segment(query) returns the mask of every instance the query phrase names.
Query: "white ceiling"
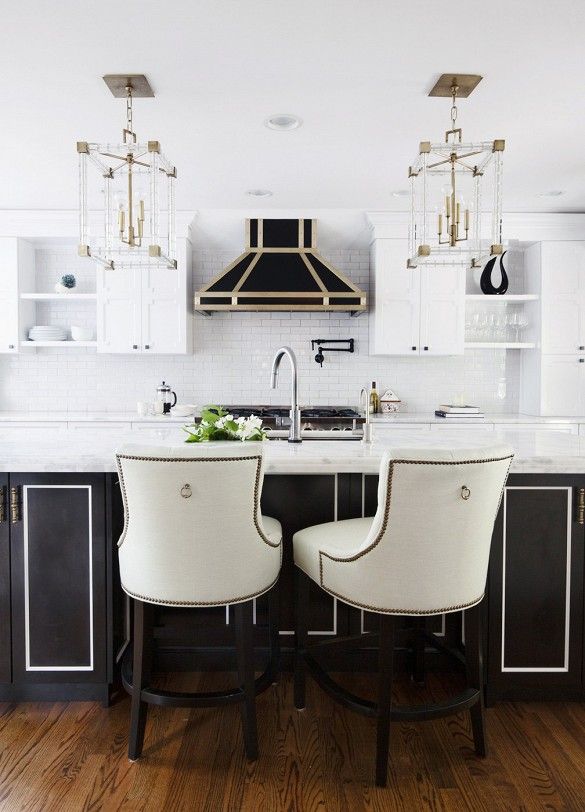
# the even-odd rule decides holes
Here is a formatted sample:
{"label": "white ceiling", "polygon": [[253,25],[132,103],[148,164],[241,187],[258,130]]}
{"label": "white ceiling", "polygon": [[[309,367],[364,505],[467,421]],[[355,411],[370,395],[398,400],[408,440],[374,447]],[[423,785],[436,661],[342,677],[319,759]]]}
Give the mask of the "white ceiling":
{"label": "white ceiling", "polygon": [[[460,120],[469,139],[506,138],[504,192],[507,211],[585,211],[585,164],[582,147],[585,131],[585,3],[580,0],[468,0],[454,5],[433,0],[251,0],[139,0],[89,2],[85,0],[3,0],[0,40],[0,109],[3,151],[0,209],[74,209],[77,203],[77,140],[117,141],[124,117],[124,101],[113,99],[101,78],[104,73],[145,72],[157,97],[135,101],[135,128],[144,139],[157,139],[178,168],[178,209],[250,209],[246,189],[261,187],[273,190],[273,197],[262,203],[262,209],[405,209],[406,200],[392,197],[391,191],[406,188],[406,172],[421,140],[439,140],[448,122],[449,100],[426,98],[439,73],[450,71],[480,73],[485,77],[469,100],[460,102]],[[292,132],[273,132],[262,125],[267,115],[287,111],[301,116],[305,125]],[[566,190],[560,198],[540,198],[536,194],[555,189]]]}

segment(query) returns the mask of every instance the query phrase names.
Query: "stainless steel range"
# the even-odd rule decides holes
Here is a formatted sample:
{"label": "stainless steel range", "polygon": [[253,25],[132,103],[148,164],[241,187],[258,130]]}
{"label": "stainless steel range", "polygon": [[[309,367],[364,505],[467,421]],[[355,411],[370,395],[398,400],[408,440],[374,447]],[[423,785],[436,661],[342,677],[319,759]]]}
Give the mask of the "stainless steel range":
{"label": "stainless steel range", "polygon": [[[329,407],[307,407],[301,409],[301,431],[304,439],[326,439],[361,440],[363,435],[362,425],[365,421],[364,416],[359,414],[355,409],[347,407]],[[261,405],[255,406],[246,406],[232,405],[223,407],[236,416],[248,417],[253,414],[262,418],[264,424],[270,432],[270,436],[278,438],[287,436],[290,423],[290,407]]]}

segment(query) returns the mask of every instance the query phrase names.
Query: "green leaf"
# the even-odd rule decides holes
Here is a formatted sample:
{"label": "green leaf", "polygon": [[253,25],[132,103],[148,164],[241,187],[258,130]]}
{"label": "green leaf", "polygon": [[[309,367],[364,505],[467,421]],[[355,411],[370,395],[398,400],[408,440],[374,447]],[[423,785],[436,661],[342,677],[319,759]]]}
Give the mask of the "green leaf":
{"label": "green leaf", "polygon": [[219,418],[227,415],[228,413],[223,407],[214,405],[213,404],[209,404],[201,408],[201,420],[212,424],[216,422]]}

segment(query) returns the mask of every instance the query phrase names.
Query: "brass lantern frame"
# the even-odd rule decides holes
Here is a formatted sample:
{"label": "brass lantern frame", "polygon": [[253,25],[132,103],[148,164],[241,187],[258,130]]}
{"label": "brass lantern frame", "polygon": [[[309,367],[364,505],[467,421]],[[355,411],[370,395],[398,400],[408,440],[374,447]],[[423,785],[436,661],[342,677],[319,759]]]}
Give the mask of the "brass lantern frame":
{"label": "brass lantern frame", "polygon": [[[176,168],[161,151],[160,141],[139,142],[133,128],[133,98],[155,96],[145,75],[108,75],[103,77],[114,97],[126,97],[126,120],[121,143],[102,145],[85,141],[76,142],[79,161],[79,255],[89,257],[112,269],[116,267],[154,267],[177,268],[175,194]],[[89,172],[91,166],[93,179],[98,180],[103,196],[103,220],[99,239],[92,231],[88,206]],[[113,184],[121,180],[125,187],[127,203],[115,213],[113,206]],[[137,193],[136,180],[138,172],[147,176],[148,194],[140,198]],[[166,197],[163,216],[160,204],[162,196]]]}
{"label": "brass lantern frame", "polygon": [[[426,140],[420,143],[417,159],[408,171],[410,182],[410,215],[408,267],[415,268],[421,265],[448,265],[459,264],[474,267],[480,267],[490,255],[502,254],[502,156],[506,145],[503,139],[480,142],[464,142],[461,128],[457,126],[457,98],[468,96],[481,80],[482,76],[443,74],[430,92],[430,96],[451,97],[451,126],[445,133],[444,142],[435,143]],[[482,185],[490,172],[492,173],[493,200],[491,208],[491,245],[487,246],[482,240]],[[449,190],[445,195],[443,210],[438,213],[436,223],[431,222],[429,185],[436,176],[443,177]],[[458,198],[460,183],[464,176],[473,180],[473,212],[468,208],[462,212]]]}

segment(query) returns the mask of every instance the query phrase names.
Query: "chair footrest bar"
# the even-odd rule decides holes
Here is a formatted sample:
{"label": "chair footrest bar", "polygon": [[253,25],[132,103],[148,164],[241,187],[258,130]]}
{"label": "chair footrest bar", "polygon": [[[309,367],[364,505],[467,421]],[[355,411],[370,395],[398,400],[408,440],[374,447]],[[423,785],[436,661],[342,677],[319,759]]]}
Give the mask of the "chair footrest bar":
{"label": "chair footrest bar", "polygon": [[[425,704],[418,706],[392,706],[390,714],[391,721],[417,721],[434,719],[453,714],[470,707],[480,699],[480,691],[469,687],[456,696],[437,703]],[[344,688],[331,678],[311,655],[305,655],[305,662],[312,676],[322,689],[345,707],[369,717],[378,717],[378,707],[375,703],[357,696]]]}
{"label": "chair footrest bar", "polygon": [[[141,700],[149,704],[176,707],[211,707],[244,701],[245,697],[244,691],[239,687],[224,691],[202,692],[178,692],[149,688],[141,690]],[[123,658],[121,670],[122,683],[126,691],[131,695],[133,690],[132,674],[130,665],[131,659],[131,647],[127,647]],[[268,689],[274,683],[275,673],[274,664],[271,662],[263,673],[255,679],[255,691],[257,695]]]}
{"label": "chair footrest bar", "polygon": [[423,704],[419,706],[393,706],[391,710],[391,721],[419,721],[435,719],[454,714],[468,708],[477,703],[480,697],[480,693],[477,689],[468,688],[456,696],[447,699],[441,702],[429,704]]}

